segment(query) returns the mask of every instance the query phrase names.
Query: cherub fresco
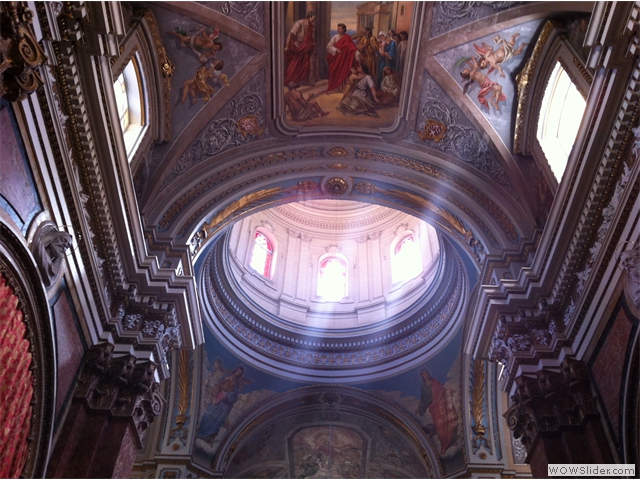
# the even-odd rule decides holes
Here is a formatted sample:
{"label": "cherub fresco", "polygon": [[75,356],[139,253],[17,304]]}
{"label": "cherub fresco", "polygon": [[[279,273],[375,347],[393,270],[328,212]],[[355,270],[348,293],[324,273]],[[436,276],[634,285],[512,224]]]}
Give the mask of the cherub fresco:
{"label": "cherub fresco", "polygon": [[191,34],[178,27],[175,31],[166,32],[167,35],[172,35],[180,40],[180,45],[184,47],[188,46],[197,57],[200,63],[204,63],[214,58],[217,51],[223,50],[223,44],[216,39],[219,37],[219,30],[216,28],[207,28],[201,27],[196,32]]}
{"label": "cherub fresco", "polygon": [[215,86],[229,86],[227,75],[222,73],[224,65],[224,61],[217,61],[213,62],[207,62],[197,69],[193,78],[185,81],[183,85],[183,89],[181,103],[184,103],[188,96],[191,98],[191,106],[196,103],[198,95],[202,96],[204,102],[208,102],[215,91]]}
{"label": "cherub fresco", "polygon": [[505,39],[498,34],[494,36],[494,43],[499,46],[495,48],[488,45],[484,42],[479,46],[474,44],[475,49],[479,55],[478,62],[481,69],[489,67],[488,75],[497,69],[501,77],[506,77],[502,69],[501,64],[515,56],[521,55],[528,43],[523,43],[516,47],[516,38],[521,35],[515,32],[509,41]]}
{"label": "cherub fresco", "polygon": [[[243,377],[245,369],[242,365],[238,365],[231,372],[224,375],[221,378],[210,390],[210,396],[207,400],[207,407],[198,425],[198,436],[211,444],[218,434],[221,428],[227,428],[229,421],[228,416],[237,400],[240,391],[245,385],[254,382]],[[214,360],[214,369],[211,373],[224,371],[221,360],[216,364]],[[206,385],[207,379],[202,382]]]}
{"label": "cherub fresco", "polygon": [[498,83],[493,81],[481,71],[481,66],[475,58],[471,58],[464,61],[468,65],[460,73],[463,80],[467,82],[464,86],[463,93],[466,94],[474,83],[478,84],[480,88],[477,98],[481,105],[489,109],[491,104],[497,111],[500,111],[500,102],[504,102],[508,99],[502,91],[502,86]]}
{"label": "cherub fresco", "polygon": [[488,109],[493,107],[496,111],[500,111],[500,103],[505,102],[507,98],[502,86],[498,81],[491,78],[492,74],[497,71],[501,78],[507,78],[502,64],[517,56],[522,55],[528,42],[517,44],[517,39],[521,33],[513,33],[508,41],[498,33],[492,38],[496,46],[491,46],[484,42],[479,45],[473,44],[476,53],[474,57],[462,57],[455,63],[455,67],[462,67],[460,74],[464,83],[464,94],[468,92],[475,82],[480,88],[478,99],[480,105]]}

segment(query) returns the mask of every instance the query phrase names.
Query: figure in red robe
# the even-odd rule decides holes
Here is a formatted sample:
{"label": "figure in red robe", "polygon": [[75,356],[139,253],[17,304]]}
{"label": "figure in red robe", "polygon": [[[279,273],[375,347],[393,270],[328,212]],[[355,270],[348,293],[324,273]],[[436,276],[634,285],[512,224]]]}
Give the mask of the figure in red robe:
{"label": "figure in red robe", "polygon": [[435,429],[440,441],[441,449],[440,455],[444,455],[449,447],[456,442],[459,417],[454,404],[451,392],[446,389],[437,379],[433,378],[427,370],[422,370],[421,375],[423,382],[421,389],[421,394],[420,403],[416,411],[422,417],[428,408],[434,423]]}
{"label": "figure in red robe", "polygon": [[338,26],[338,33],[332,37],[327,47],[327,57],[329,76],[327,91],[329,93],[340,88],[349,75],[355,59],[358,50],[351,36],[346,33],[346,25],[341,22]]}
{"label": "figure in red robe", "polygon": [[315,12],[309,12],[306,18],[295,22],[290,31],[287,39],[284,54],[286,62],[286,68],[284,82],[285,86],[291,83],[307,84],[310,73],[310,58],[313,53],[315,48],[314,33],[314,26],[317,15]]}

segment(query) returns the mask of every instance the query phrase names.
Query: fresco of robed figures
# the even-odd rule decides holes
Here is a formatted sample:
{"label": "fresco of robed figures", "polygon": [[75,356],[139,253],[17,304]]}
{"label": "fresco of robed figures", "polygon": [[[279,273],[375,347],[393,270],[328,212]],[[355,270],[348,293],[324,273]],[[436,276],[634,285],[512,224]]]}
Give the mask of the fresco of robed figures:
{"label": "fresco of robed figures", "polygon": [[317,2],[317,11],[308,10],[305,2],[287,2],[285,15],[283,88],[286,120],[293,125],[362,125],[376,127],[392,125],[397,112],[402,91],[410,24],[414,2]]}
{"label": "fresco of robed figures", "polygon": [[534,45],[541,21],[535,20],[482,38],[439,54],[435,57],[438,61],[460,85],[463,94],[468,96],[490,122],[508,146],[511,142],[511,117],[514,104],[517,100],[517,85],[516,76],[523,68],[527,52]]}

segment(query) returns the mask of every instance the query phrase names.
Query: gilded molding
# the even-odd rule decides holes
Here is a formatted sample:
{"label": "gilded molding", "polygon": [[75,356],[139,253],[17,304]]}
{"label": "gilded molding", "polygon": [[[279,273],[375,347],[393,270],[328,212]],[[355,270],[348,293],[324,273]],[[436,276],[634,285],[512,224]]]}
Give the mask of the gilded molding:
{"label": "gilded molding", "polygon": [[472,450],[475,455],[481,447],[491,452],[491,444],[489,439],[486,435],[487,431],[484,412],[486,407],[486,400],[485,361],[477,358],[472,364],[471,373],[471,399],[470,406],[473,425],[470,427],[472,432]]}
{"label": "gilded molding", "polygon": [[[378,152],[367,149],[356,150],[356,158],[368,159],[398,166],[413,170],[450,184],[454,190],[462,191],[474,200],[488,212],[500,225],[507,236],[513,243],[517,243],[520,239],[515,227],[501,208],[488,197],[480,191],[466,182],[451,175],[447,172],[437,167],[410,158]],[[385,175],[394,176],[381,171],[380,174]],[[411,183],[417,183],[412,178]]]}
{"label": "gilded molding", "polygon": [[589,71],[585,68],[581,60],[576,57],[573,58],[573,63],[576,67],[584,79],[591,85],[593,80],[591,75]]}
{"label": "gilded molding", "polygon": [[151,10],[144,9],[143,18],[146,22],[160,63],[160,70],[162,74],[162,93],[164,116],[164,133],[163,137],[157,140],[161,142],[167,142],[171,140],[172,125],[171,120],[171,100],[170,98],[173,74],[175,70],[175,67],[168,57],[161,40],[161,36],[156,22]]}
{"label": "gilded molding", "polygon": [[[321,149],[313,147],[273,153],[239,162],[217,173],[202,180],[188,190],[175,202],[169,207],[159,222],[159,230],[164,230],[179,216],[183,209],[193,201],[204,195],[209,190],[232,179],[237,175],[257,170],[263,167],[288,162],[295,160],[312,158],[321,156]],[[220,199],[226,197],[229,193],[225,193],[209,201],[201,207],[189,219],[182,221],[182,227],[177,236],[182,237],[186,232],[188,227],[196,218],[210,210],[218,203]],[[285,172],[300,172],[308,170],[313,167],[289,168]],[[278,174],[270,174],[257,177],[261,180],[272,177]],[[256,183],[257,178],[250,181],[244,182],[240,186],[244,186]]]}
{"label": "gilded molding", "polygon": [[550,20],[546,22],[542,30],[534,47],[532,54],[526,63],[522,71],[517,75],[516,79],[518,83],[518,100],[514,136],[514,152],[521,154],[529,152],[532,149],[530,144],[523,145],[523,132],[525,116],[527,113],[527,106],[530,86],[533,79],[533,75],[541,58],[541,55],[551,34],[554,30],[562,25],[559,21]]}
{"label": "gilded molding", "polygon": [[187,415],[187,411],[189,407],[189,388],[191,376],[189,366],[191,353],[186,350],[181,350],[178,355],[179,362],[178,369],[178,382],[177,386],[178,392],[177,414],[174,417],[174,426],[170,432],[168,442],[170,443],[177,439],[185,446],[189,429],[187,425],[190,419]]}

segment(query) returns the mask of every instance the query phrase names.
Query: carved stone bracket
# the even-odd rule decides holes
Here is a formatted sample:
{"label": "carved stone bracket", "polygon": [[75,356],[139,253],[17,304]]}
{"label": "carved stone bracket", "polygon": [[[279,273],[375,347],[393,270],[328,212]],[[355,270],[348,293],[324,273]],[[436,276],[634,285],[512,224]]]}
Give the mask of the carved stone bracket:
{"label": "carved stone bracket", "polygon": [[180,332],[180,324],[177,320],[173,304],[167,304],[166,308],[153,308],[158,306],[154,298],[150,298],[145,307],[138,301],[134,301],[137,293],[135,285],[131,284],[129,291],[129,298],[112,302],[111,307],[112,322],[118,325],[119,334],[127,337],[136,336],[139,342],[144,344],[158,342],[164,359],[170,350],[182,347],[182,340]]}
{"label": "carved stone bracket", "polygon": [[[546,308],[544,300],[537,309],[531,310],[522,309],[515,315],[501,315],[489,351],[489,357],[502,363],[517,362],[531,363],[526,360],[535,361],[554,351],[558,341],[564,339],[562,321],[551,314]],[[517,368],[511,368],[512,372],[516,372]]]}
{"label": "carved stone bracket", "polygon": [[583,362],[570,358],[566,358],[558,369],[545,368],[532,375],[522,375],[515,380],[516,390],[511,399],[512,405],[504,415],[507,420],[508,427],[512,430],[515,438],[519,439],[529,453],[539,434],[559,431],[562,427],[575,426],[580,426],[587,416],[597,414],[596,405],[596,397],[592,394],[587,369]]}
{"label": "carved stone bracket", "polygon": [[23,99],[43,84],[42,79],[36,69],[46,62],[47,58],[35,37],[32,26],[32,13],[25,2],[0,2],[0,97],[5,98],[10,101],[18,101]]}
{"label": "carved stone bracket", "polygon": [[160,413],[162,409],[162,398],[158,391],[160,385],[155,380],[156,363],[149,360],[139,360],[135,356],[128,354],[116,356],[114,352],[115,345],[107,342],[102,342],[92,347],[88,353],[84,369],[73,397],[83,399],[89,410],[96,412],[109,412],[113,417],[131,419],[136,433],[140,449],[151,423]]}

